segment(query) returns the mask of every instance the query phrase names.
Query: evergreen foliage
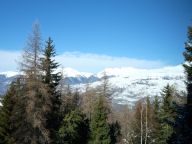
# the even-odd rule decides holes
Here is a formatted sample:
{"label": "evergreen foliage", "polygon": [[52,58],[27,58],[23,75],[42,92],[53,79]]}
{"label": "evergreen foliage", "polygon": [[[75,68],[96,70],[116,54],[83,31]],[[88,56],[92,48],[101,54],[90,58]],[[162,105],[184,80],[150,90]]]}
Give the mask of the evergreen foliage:
{"label": "evergreen foliage", "polygon": [[[24,106],[23,118],[22,122],[20,126],[21,127],[20,131],[17,131],[18,138],[19,137],[24,137],[18,141],[18,143],[27,144],[50,143],[50,133],[48,129],[46,128],[47,124],[47,115],[50,111],[51,107],[51,98],[48,88],[48,86],[43,83],[42,80],[42,74],[40,57],[41,53],[41,40],[39,24],[35,23],[33,27],[32,35],[29,37],[28,41],[27,46],[23,54],[23,60],[21,64],[21,70],[24,74],[23,78],[24,78],[25,91],[23,93],[23,98],[22,102]],[[24,133],[22,129],[27,129]]]}
{"label": "evergreen foliage", "polygon": [[184,129],[182,136],[185,143],[189,143],[192,142],[192,110],[192,27],[191,25],[188,29],[188,34],[187,32],[188,38],[188,39],[186,43],[185,44],[185,50],[184,54],[185,62],[183,65],[184,67],[187,80],[186,79],[187,93],[187,103],[185,108],[184,109],[184,119],[183,121],[184,125],[182,129]]}
{"label": "evergreen foliage", "polygon": [[14,81],[10,86],[10,87],[4,97],[3,96],[2,105],[3,105],[0,109],[0,144],[12,144],[14,142],[14,138],[12,136],[13,127],[11,126],[13,125],[11,120],[12,114],[13,116],[13,111],[15,104],[16,100],[15,102],[15,97],[14,97],[17,92],[16,93],[16,89],[14,83]]}
{"label": "evergreen foliage", "polygon": [[[23,54],[23,58],[21,64],[21,71],[23,75],[18,77],[10,86],[1,102],[0,113],[0,144],[87,144],[115,144],[121,142],[136,144],[140,143],[143,144],[188,144],[192,143],[192,26],[188,30],[188,39],[185,45],[185,50],[184,54],[185,60],[184,67],[186,76],[187,96],[187,104],[179,103],[176,97],[177,93],[175,89],[168,84],[162,91],[160,99],[156,96],[152,104],[149,97],[144,98],[137,102],[135,108],[128,110],[127,108],[120,118],[114,118],[112,114],[113,109],[111,107],[112,94],[106,72],[101,80],[101,85],[95,89],[91,89],[87,86],[85,94],[81,94],[76,88],[76,92],[68,84],[66,90],[63,90],[64,86],[60,84],[61,92],[58,88],[62,78],[60,73],[55,73],[59,65],[54,59],[56,55],[55,48],[52,40],[49,36],[42,54],[41,45],[41,39],[39,26],[36,22],[34,25],[32,33],[27,42],[27,46]],[[121,132],[121,125],[123,129]]]}
{"label": "evergreen foliage", "polygon": [[121,137],[121,129],[120,125],[118,121],[115,122],[111,124],[110,125],[110,132],[111,144],[115,144],[120,141]]}
{"label": "evergreen foliage", "polygon": [[110,127],[108,123],[107,124],[108,113],[108,109],[105,104],[105,98],[101,96],[97,99],[99,100],[96,102],[93,114],[92,119],[90,123],[90,136],[91,136],[90,140],[90,144],[109,144],[111,143],[110,132]]}
{"label": "evergreen foliage", "polygon": [[153,104],[153,110],[152,114],[153,113],[152,117],[153,123],[152,134],[152,138],[151,138],[154,144],[160,144],[161,132],[159,131],[161,131],[160,116],[160,104],[159,104],[160,102],[158,96],[155,96],[155,98]]}
{"label": "evergreen foliage", "polygon": [[63,144],[85,144],[87,143],[88,129],[88,122],[85,118],[85,116],[81,111],[76,109],[77,110],[73,110],[65,116],[62,122],[62,126],[60,127],[58,135],[59,135],[59,141],[56,143]]}
{"label": "evergreen foliage", "polygon": [[43,57],[41,59],[41,63],[42,69],[44,73],[42,77],[43,77],[43,82],[49,85],[49,87],[54,95],[55,91],[56,93],[56,89],[59,84],[59,83],[61,79],[61,74],[60,72],[58,73],[55,72],[59,66],[60,65],[56,62],[55,61],[54,57],[56,56],[56,52],[53,44],[53,40],[49,37],[47,41],[46,40],[46,45],[44,50]]}
{"label": "evergreen foliage", "polygon": [[162,94],[162,99],[163,97],[162,104],[160,110],[160,120],[161,128],[160,132],[161,136],[159,140],[160,141],[158,142],[163,144],[167,142],[167,141],[171,136],[173,132],[173,125],[175,122],[176,116],[176,112],[174,108],[173,101],[173,89],[169,84],[163,89]]}
{"label": "evergreen foliage", "polygon": [[55,71],[58,67],[60,65],[56,62],[55,62],[54,58],[56,55],[55,49],[53,44],[53,40],[49,37],[47,41],[46,40],[46,45],[44,51],[43,56],[41,59],[41,63],[43,74],[42,78],[44,85],[45,83],[48,87],[48,90],[51,101],[51,105],[52,105],[51,109],[47,117],[47,127],[50,131],[50,135],[52,140],[52,142],[56,141],[56,134],[59,128],[59,126],[61,122],[60,105],[61,105],[60,98],[60,94],[57,89],[58,86],[61,79],[61,75],[60,73],[56,73]]}

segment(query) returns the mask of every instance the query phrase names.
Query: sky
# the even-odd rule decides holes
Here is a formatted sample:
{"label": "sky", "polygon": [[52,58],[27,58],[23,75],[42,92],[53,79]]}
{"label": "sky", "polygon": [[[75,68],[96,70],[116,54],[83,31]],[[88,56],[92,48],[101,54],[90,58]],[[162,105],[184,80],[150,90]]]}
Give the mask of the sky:
{"label": "sky", "polygon": [[128,66],[140,68],[156,68],[173,65],[178,65],[183,62],[183,58],[182,54],[184,50],[184,44],[187,39],[187,27],[192,25],[192,0],[19,0],[15,1],[11,0],[0,0],[0,72],[14,70],[18,67],[16,63],[26,44],[27,38],[31,32],[33,23],[38,20],[41,26],[42,42],[44,42],[49,36],[53,39],[58,56],[56,58],[63,67],[71,67],[80,71],[97,72],[107,67],[128,67]]}

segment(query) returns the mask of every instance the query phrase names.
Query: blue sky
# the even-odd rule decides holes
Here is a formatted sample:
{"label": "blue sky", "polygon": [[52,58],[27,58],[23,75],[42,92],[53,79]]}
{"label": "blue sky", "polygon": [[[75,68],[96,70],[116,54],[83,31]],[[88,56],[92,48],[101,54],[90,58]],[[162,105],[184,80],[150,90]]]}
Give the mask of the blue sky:
{"label": "blue sky", "polygon": [[[145,67],[143,61],[147,61],[147,65],[152,65],[151,68],[156,67],[167,65],[177,65],[183,62],[182,52],[184,51],[184,43],[186,40],[187,27],[192,24],[192,8],[191,10],[192,0],[54,0],[19,0],[15,1],[11,0],[0,0],[0,40],[0,51],[2,51],[0,57],[4,54],[9,52],[18,54],[25,46],[27,37],[31,31],[31,27],[33,22],[38,19],[41,25],[41,29],[43,40],[45,40],[50,35],[54,41],[58,54],[65,56],[69,56],[82,58],[83,56],[92,55],[97,57],[104,56],[108,59],[127,59],[127,61],[123,61],[119,66],[132,66],[134,64],[138,67]],[[97,71],[101,69],[100,67],[93,70],[90,67],[86,69],[87,64],[81,69],[81,62],[76,66],[68,62],[64,63],[64,66],[71,66],[80,70],[89,71]],[[15,65],[10,63],[0,63],[1,65],[5,65],[4,68],[0,68],[0,71],[15,69],[7,66],[8,65]],[[134,60],[138,62],[137,63],[126,64]],[[118,66],[119,61],[114,66]],[[106,64],[102,68],[109,66]],[[145,68],[150,68],[149,66]]]}

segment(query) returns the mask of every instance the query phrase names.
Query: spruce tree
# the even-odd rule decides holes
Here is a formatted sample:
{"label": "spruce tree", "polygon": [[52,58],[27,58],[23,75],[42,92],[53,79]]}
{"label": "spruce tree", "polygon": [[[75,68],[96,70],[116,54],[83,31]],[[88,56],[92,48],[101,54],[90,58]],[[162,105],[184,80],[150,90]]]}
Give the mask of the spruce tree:
{"label": "spruce tree", "polygon": [[183,65],[183,66],[185,70],[186,78],[187,96],[187,103],[185,107],[185,109],[183,109],[184,117],[183,123],[184,125],[182,129],[183,133],[182,135],[183,139],[183,143],[191,143],[192,141],[192,108],[192,27],[191,25],[188,29],[188,31],[187,36],[188,34],[188,39],[186,43],[185,44],[185,50],[184,54],[185,62]]}
{"label": "spruce tree", "polygon": [[51,109],[47,117],[47,127],[50,131],[50,135],[52,140],[52,142],[56,141],[56,134],[59,128],[60,122],[61,122],[60,107],[61,102],[60,99],[60,94],[57,89],[58,86],[61,79],[61,74],[54,71],[58,70],[57,69],[59,65],[57,62],[55,62],[54,58],[56,55],[55,49],[53,44],[53,40],[49,37],[47,41],[46,40],[46,45],[44,51],[43,56],[41,59],[41,63],[43,74],[42,78],[44,85],[45,83],[48,87],[48,90],[51,101],[51,105],[52,105]]}
{"label": "spruce tree", "polygon": [[86,114],[83,114],[80,108],[80,96],[78,90],[77,90],[74,92],[72,92],[72,91],[69,85],[68,85],[64,95],[62,95],[64,99],[63,103],[62,104],[62,115],[63,119],[58,131],[57,135],[58,137],[57,142],[58,144],[62,144],[64,143],[69,144],[78,143],[83,144],[87,143],[88,137],[89,126],[89,122],[85,115]]}
{"label": "spruce tree", "polygon": [[55,72],[59,66],[60,65],[56,62],[55,61],[54,56],[55,58],[56,54],[55,48],[53,44],[53,40],[49,37],[47,41],[46,42],[45,48],[43,52],[43,57],[41,58],[41,62],[43,73],[44,71],[43,78],[43,82],[49,85],[50,90],[54,95],[56,92],[57,86],[58,86],[61,79],[61,73],[59,72]]}
{"label": "spruce tree", "polygon": [[58,134],[59,138],[57,142],[59,144],[85,144],[87,143],[88,131],[88,122],[85,118],[85,116],[80,110],[76,109],[71,111],[67,114],[66,114],[62,122],[62,124],[59,130]]}
{"label": "spruce tree", "polygon": [[161,136],[159,140],[159,142],[163,144],[163,143],[167,143],[168,140],[171,136],[173,132],[173,124],[175,123],[176,115],[175,108],[174,110],[173,103],[173,89],[169,84],[163,89],[162,94],[163,101],[162,99],[162,105],[160,109],[160,116],[161,130],[160,132]]}
{"label": "spruce tree", "polygon": [[111,144],[115,144],[119,142],[121,138],[121,127],[118,121],[115,122],[111,124],[110,125],[110,132]]}
{"label": "spruce tree", "polygon": [[155,96],[155,98],[153,102],[152,118],[152,133],[151,131],[152,135],[151,138],[154,144],[158,144],[160,143],[159,139],[161,138],[161,132],[160,134],[161,130],[160,117],[160,104],[159,104],[160,102],[158,96]]}
{"label": "spruce tree", "polygon": [[2,106],[0,110],[0,144],[10,144],[14,143],[14,139],[12,134],[13,128],[13,124],[11,120],[11,119],[13,115],[13,110],[16,102],[15,95],[17,93],[14,82],[10,85],[10,87],[3,98],[2,102]]}
{"label": "spruce tree", "polygon": [[95,105],[94,111],[92,117],[92,119],[90,123],[90,134],[91,132],[90,144],[109,144],[111,143],[110,132],[110,128],[108,122],[107,124],[108,112],[108,107],[107,109],[105,100],[106,101],[105,97],[99,96],[98,100]]}

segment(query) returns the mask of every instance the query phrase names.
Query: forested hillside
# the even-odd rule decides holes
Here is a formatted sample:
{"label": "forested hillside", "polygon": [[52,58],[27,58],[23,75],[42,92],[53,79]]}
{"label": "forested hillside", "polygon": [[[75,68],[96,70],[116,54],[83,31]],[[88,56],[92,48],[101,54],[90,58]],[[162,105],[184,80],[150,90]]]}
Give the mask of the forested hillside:
{"label": "forested hillside", "polygon": [[[58,71],[60,64],[55,60],[56,52],[56,46],[54,42],[49,36],[45,42],[42,40],[39,23],[35,23],[31,33],[26,42],[26,45],[18,64],[22,75],[18,75],[12,82],[1,100],[2,106],[0,106],[0,144],[188,144],[192,143],[192,27],[188,27],[188,37],[185,44],[184,57],[184,63],[186,91],[181,91],[169,83],[161,90],[160,96],[151,97],[151,93],[138,99],[133,105],[124,105],[117,108],[112,106],[113,98],[116,88],[112,87],[106,72],[104,72],[99,77],[94,77],[95,82],[99,80],[96,87],[92,86],[85,82],[83,91],[71,87],[70,83],[65,84],[63,80],[64,74],[62,70]],[[137,93],[143,94],[141,89],[136,89]],[[131,82],[130,86],[133,90],[135,85]],[[184,77],[179,77],[180,79],[184,80]],[[142,77],[143,71],[140,71]],[[169,76],[164,79],[169,79]],[[173,80],[171,78],[169,82]]]}

